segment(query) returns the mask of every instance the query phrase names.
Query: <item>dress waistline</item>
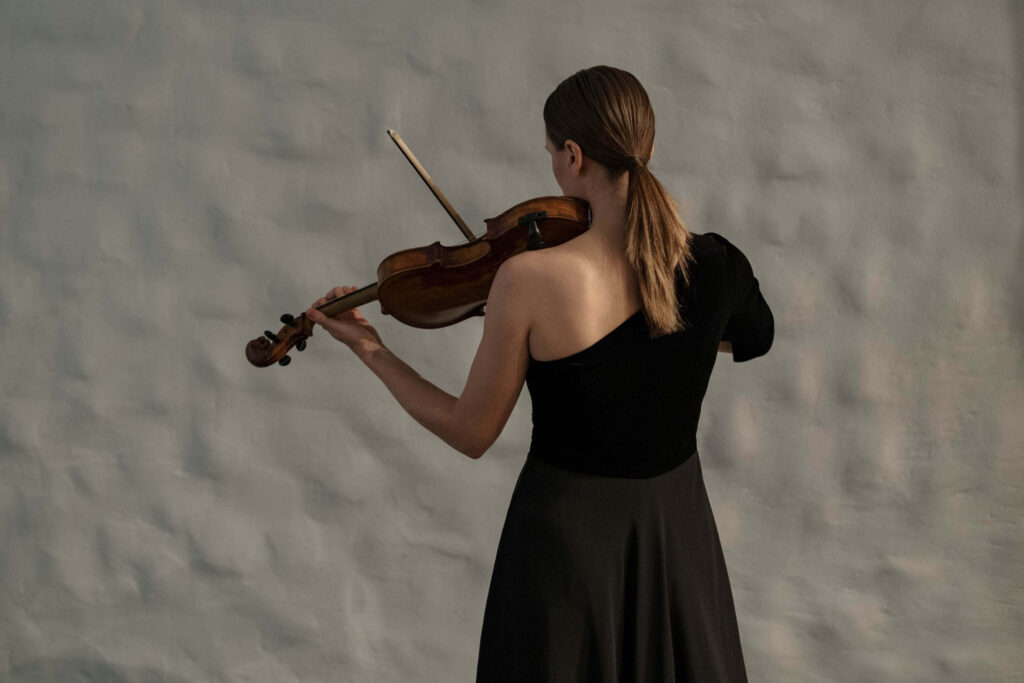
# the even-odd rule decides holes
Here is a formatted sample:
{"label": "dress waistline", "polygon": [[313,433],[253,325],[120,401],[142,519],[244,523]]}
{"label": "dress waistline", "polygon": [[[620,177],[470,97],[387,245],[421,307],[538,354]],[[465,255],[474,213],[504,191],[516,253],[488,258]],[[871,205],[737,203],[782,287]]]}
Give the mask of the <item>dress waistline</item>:
{"label": "dress waistline", "polygon": [[649,478],[661,475],[677,467],[687,461],[698,452],[695,435],[687,443],[684,447],[665,454],[638,452],[629,457],[616,456],[616,458],[596,456],[592,453],[573,452],[558,448],[549,448],[536,441],[532,442],[526,459],[541,460],[555,467],[572,472],[608,477],[629,478]]}

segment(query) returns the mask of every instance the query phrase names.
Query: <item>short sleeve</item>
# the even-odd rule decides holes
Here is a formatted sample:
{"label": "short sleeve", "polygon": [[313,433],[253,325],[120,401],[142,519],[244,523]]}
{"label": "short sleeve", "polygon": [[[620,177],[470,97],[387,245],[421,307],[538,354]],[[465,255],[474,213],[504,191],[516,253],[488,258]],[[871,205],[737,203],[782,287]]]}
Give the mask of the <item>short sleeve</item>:
{"label": "short sleeve", "polygon": [[731,292],[727,299],[730,305],[730,314],[722,337],[722,341],[729,341],[732,346],[734,362],[743,362],[766,354],[772,346],[774,335],[774,319],[772,311],[761,293],[758,279],[754,275],[750,262],[741,250],[724,237],[716,233],[708,233],[722,245],[724,255],[726,286]]}

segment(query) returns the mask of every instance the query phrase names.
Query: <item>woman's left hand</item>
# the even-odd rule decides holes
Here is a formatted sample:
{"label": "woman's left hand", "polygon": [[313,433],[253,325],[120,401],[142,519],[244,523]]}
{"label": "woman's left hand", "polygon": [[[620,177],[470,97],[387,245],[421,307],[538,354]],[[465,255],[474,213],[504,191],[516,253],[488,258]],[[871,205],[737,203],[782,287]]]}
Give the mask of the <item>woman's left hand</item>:
{"label": "woman's left hand", "polygon": [[307,318],[324,328],[332,337],[345,344],[354,351],[358,351],[364,342],[383,346],[382,340],[376,330],[362,315],[356,307],[330,317],[314,308],[330,300],[351,293],[359,288],[355,286],[338,286],[333,288],[323,297],[314,302],[310,308],[305,311]]}

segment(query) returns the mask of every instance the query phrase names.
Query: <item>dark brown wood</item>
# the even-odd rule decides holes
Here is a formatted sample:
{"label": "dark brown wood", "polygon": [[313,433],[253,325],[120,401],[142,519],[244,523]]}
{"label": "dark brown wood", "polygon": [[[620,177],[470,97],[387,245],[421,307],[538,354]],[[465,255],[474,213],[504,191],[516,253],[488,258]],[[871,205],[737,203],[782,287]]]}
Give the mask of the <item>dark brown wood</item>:
{"label": "dark brown wood", "polygon": [[502,262],[526,249],[527,225],[517,223],[520,217],[532,212],[547,211],[547,218],[537,222],[548,246],[560,244],[584,232],[589,226],[589,207],[585,201],[566,197],[540,197],[518,204],[494,218],[484,220],[487,227],[484,235],[469,243],[448,247],[436,242],[429,246],[399,251],[385,259],[378,267],[377,275],[382,311],[411,326],[428,329],[448,326],[475,315],[481,315],[494,276]]}
{"label": "dark brown wood", "polygon": [[[467,243],[449,247],[436,242],[426,246],[401,250],[385,258],[377,267],[377,282],[316,307],[329,317],[374,300],[380,300],[381,311],[410,326],[427,329],[444,327],[483,313],[491,285],[501,263],[527,248],[528,224],[519,222],[521,217],[543,211],[547,216],[536,221],[547,247],[555,246],[572,239],[589,229],[589,205],[583,200],[567,197],[548,196],[527,200],[486,221],[486,230],[484,235]],[[265,367],[280,362],[287,363],[287,351],[298,344],[302,349],[314,325],[303,313],[284,325],[271,339],[264,336],[250,341],[246,348],[246,357],[254,366]]]}

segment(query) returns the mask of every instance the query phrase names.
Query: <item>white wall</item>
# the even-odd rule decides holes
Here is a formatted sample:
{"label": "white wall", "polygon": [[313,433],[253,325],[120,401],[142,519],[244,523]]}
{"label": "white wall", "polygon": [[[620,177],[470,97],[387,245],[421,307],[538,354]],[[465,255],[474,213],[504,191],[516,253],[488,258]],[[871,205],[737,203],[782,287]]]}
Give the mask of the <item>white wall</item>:
{"label": "white wall", "polygon": [[[479,461],[466,460],[412,420],[371,373],[321,329],[288,368],[255,369],[244,360],[245,343],[339,284],[369,284],[381,259],[398,249],[463,238],[384,133],[397,128],[478,235],[486,219],[529,197],[558,193],[543,146],[542,103],[558,82],[580,68],[604,63],[632,70],[649,89],[659,121],[653,169],[676,196],[691,231],[724,233],[748,254],[776,316],[777,337],[770,355],[745,365],[721,356],[705,404],[698,444],[728,561],[751,681],[1017,681],[1022,674],[1022,510],[1024,506],[1024,293],[1021,188],[1024,6],[991,0],[911,2],[777,1],[409,3],[0,0],[0,670],[5,680],[222,681],[471,681],[486,590],[506,506],[529,443],[529,399],[526,392],[497,444]],[[483,325],[479,319],[432,332],[404,327],[371,305],[362,308],[398,356],[450,393],[461,392]]]}

